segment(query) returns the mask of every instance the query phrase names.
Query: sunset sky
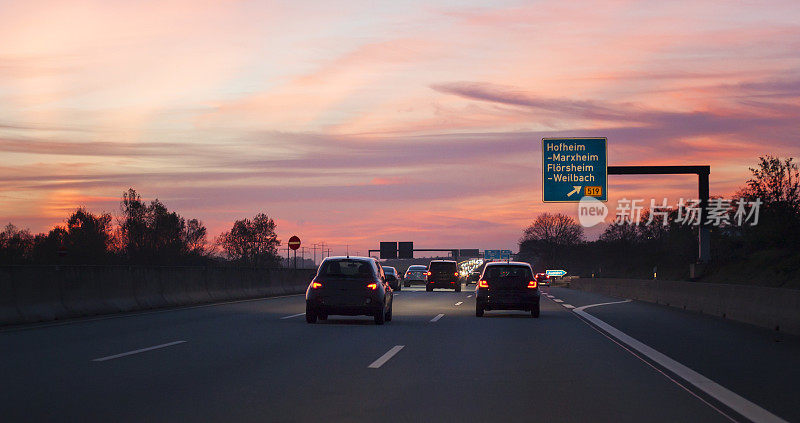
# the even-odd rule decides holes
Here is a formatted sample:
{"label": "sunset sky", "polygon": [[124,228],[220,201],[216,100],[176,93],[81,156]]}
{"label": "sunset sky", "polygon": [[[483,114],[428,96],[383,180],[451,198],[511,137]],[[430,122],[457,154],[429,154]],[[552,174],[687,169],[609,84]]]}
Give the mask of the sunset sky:
{"label": "sunset sky", "polygon": [[[4,1],[0,2],[0,220],[39,232],[61,223],[77,205],[118,214],[120,193],[132,186],[147,200],[157,198],[187,218],[200,218],[215,236],[237,219],[264,212],[276,219],[281,240],[297,233],[306,244],[326,240],[336,253],[377,248],[379,240],[414,241],[418,248],[516,248],[523,227],[542,211],[563,211],[575,215],[576,206],[541,202],[541,138],[560,136],[608,137],[610,165],[671,164],[711,164],[711,195],[730,195],[745,182],[759,155],[800,156],[800,1],[385,1]],[[618,198],[696,197],[696,176],[645,177],[613,176],[609,178],[609,206],[613,209]]]}

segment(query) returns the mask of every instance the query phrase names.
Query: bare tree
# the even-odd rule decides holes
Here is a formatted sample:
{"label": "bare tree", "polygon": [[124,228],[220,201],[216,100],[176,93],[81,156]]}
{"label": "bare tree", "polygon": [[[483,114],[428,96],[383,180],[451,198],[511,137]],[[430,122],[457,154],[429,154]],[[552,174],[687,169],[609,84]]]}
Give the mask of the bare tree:
{"label": "bare tree", "polygon": [[583,243],[583,228],[571,217],[560,213],[556,214],[544,213],[536,218],[532,224],[525,229],[522,237],[519,242],[519,249],[521,258],[534,262],[534,266],[539,267],[551,268],[557,266],[564,260],[563,256],[570,248]]}
{"label": "bare tree", "polygon": [[250,265],[277,265],[280,260],[277,253],[277,249],[280,243],[275,232],[276,226],[275,222],[264,213],[260,213],[251,220],[247,218],[235,221],[230,231],[220,234],[217,238],[216,243],[224,252],[228,259]]}
{"label": "bare tree", "polygon": [[539,241],[555,245],[569,245],[576,244],[582,241],[584,232],[582,227],[571,217],[560,213],[556,214],[544,213],[537,217],[535,221],[525,229],[521,242],[530,241]]}

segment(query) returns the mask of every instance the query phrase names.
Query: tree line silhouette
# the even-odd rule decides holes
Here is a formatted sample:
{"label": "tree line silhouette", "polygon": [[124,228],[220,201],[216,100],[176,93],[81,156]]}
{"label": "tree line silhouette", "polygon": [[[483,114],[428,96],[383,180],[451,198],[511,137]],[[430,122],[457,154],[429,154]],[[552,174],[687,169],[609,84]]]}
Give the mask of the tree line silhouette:
{"label": "tree line silhouette", "polygon": [[109,213],[95,214],[82,207],[77,208],[66,220],[64,225],[57,226],[46,233],[32,234],[28,229],[21,229],[10,223],[0,232],[0,264],[84,264],[191,265],[227,264],[274,267],[280,266],[281,260],[277,253],[281,241],[277,238],[275,221],[262,212],[252,219],[246,218],[235,221],[230,230],[221,234],[212,241],[208,240],[207,229],[199,219],[187,219],[169,209],[157,198],[148,203],[131,187],[121,195],[120,214],[115,218]]}
{"label": "tree line silhouette", "polygon": [[[649,225],[651,210],[644,209],[639,220],[632,224],[608,226],[596,241],[586,241],[583,228],[570,215],[545,213],[540,215],[525,229],[519,241],[520,257],[541,271],[548,269],[566,269],[573,275],[603,277],[646,278],[683,279],[689,278],[689,264],[697,261],[698,245],[698,226],[682,224],[678,208],[671,208],[663,215],[655,215]],[[713,282],[728,282],[800,288],[800,172],[793,158],[782,159],[768,155],[760,158],[756,167],[750,168],[751,177],[730,199],[729,214],[734,216],[741,198],[746,202],[761,201],[758,225],[727,223],[710,229],[712,259],[701,280]]]}

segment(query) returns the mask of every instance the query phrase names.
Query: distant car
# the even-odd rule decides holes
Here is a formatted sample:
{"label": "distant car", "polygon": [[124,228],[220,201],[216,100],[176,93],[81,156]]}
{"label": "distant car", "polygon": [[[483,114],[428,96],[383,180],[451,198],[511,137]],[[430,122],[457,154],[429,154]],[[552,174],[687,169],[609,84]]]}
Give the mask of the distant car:
{"label": "distant car", "polygon": [[420,282],[425,285],[426,279],[427,266],[423,265],[412,265],[408,267],[403,278],[403,285],[406,287],[410,287],[413,282]]}
{"label": "distant car", "polygon": [[386,280],[389,284],[393,290],[400,291],[402,290],[400,278],[397,271],[394,267],[388,266],[382,266],[385,274]]}
{"label": "distant car", "polygon": [[466,281],[467,284],[473,283],[477,283],[479,280],[481,275],[481,271],[476,269],[476,270],[471,271],[467,276]]}
{"label": "distant car", "polygon": [[306,296],[306,319],[308,323],[315,323],[317,319],[326,320],[329,315],[362,315],[373,316],[375,324],[380,325],[392,320],[392,290],[379,263],[375,259],[367,257],[328,257],[320,265],[317,273],[307,289]]}
{"label": "distant car", "polygon": [[461,283],[459,277],[457,262],[450,260],[432,260],[428,266],[426,276],[426,291],[429,292],[436,288],[444,288],[453,289],[457,292],[461,292]]}
{"label": "distant car", "polygon": [[540,314],[540,292],[538,288],[538,283],[534,277],[531,267],[528,263],[516,262],[493,262],[487,264],[476,287],[476,317],[482,317],[485,311],[496,310],[522,310],[531,312],[532,317],[538,318]]}
{"label": "distant car", "polygon": [[550,276],[549,276],[545,273],[537,273],[535,276],[537,282],[541,285],[549,285],[550,281]]}

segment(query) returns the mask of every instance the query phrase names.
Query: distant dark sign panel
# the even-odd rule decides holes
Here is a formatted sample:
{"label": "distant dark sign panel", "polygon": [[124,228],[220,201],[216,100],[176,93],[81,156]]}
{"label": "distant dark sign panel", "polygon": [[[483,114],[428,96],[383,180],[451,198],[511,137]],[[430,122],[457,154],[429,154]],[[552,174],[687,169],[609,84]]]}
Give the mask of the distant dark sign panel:
{"label": "distant dark sign panel", "polygon": [[399,242],[399,259],[413,259],[413,242]]}
{"label": "distant dark sign panel", "polygon": [[480,250],[478,249],[460,249],[459,253],[459,257],[464,258],[476,258],[481,257]]}
{"label": "distant dark sign panel", "polygon": [[398,242],[380,242],[380,259],[397,259],[398,247]]}

